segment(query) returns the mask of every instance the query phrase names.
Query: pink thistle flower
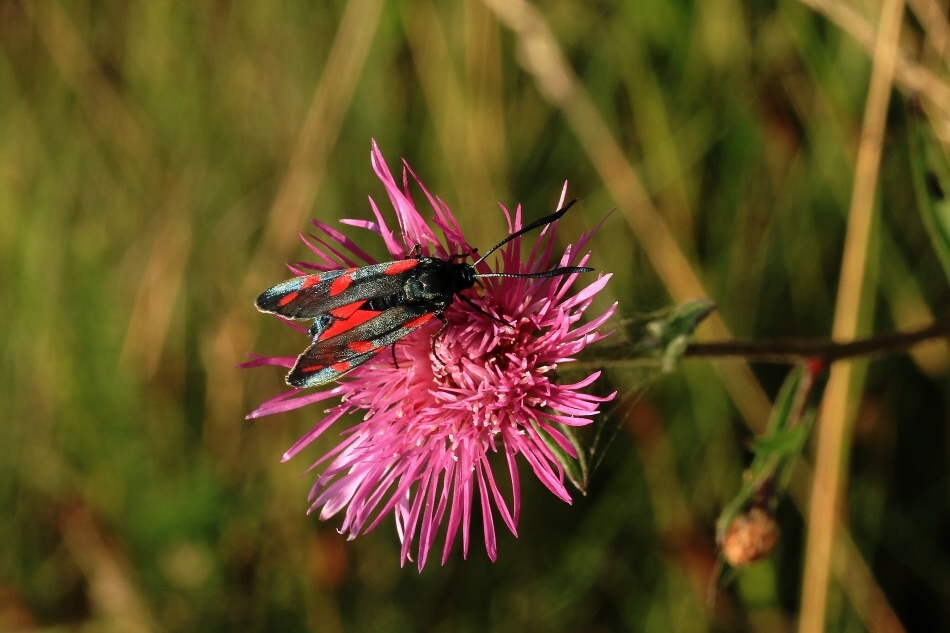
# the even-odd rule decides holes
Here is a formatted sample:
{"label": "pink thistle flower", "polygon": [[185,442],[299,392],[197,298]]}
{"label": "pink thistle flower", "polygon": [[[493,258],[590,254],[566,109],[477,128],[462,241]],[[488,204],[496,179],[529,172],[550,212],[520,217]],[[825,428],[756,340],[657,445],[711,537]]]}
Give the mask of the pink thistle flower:
{"label": "pink thistle flower", "polygon": [[[552,441],[573,457],[577,455],[558,425],[587,426],[605,398],[583,392],[599,377],[599,371],[574,384],[559,384],[553,380],[554,369],[606,334],[598,331],[614,312],[615,306],[584,325],[578,321],[611,275],[602,275],[574,295],[570,288],[578,274],[540,279],[487,278],[467,295],[485,314],[478,313],[462,301],[454,301],[443,314],[450,325],[435,342],[435,356],[432,338],[440,326],[437,319],[400,340],[395,348],[396,365],[389,353],[380,354],[324,392],[294,389],[265,402],[247,417],[255,418],[337,398],[339,403],[283,455],[288,461],[347,413],[362,412],[363,421],[342,432],[344,439],[312,467],[329,462],[312,487],[310,512],[318,510],[322,521],[344,511],[341,531],[351,539],[374,528],[392,511],[401,543],[401,562],[415,558],[421,572],[444,520],[447,525],[442,556],[444,565],[461,526],[463,555],[467,557],[474,497],[479,496],[486,549],[492,562],[497,556],[494,511],[515,536],[520,508],[520,487],[516,456],[521,455],[541,482],[557,497],[570,504],[561,463],[545,441]],[[444,201],[430,194],[404,161],[402,188],[397,184],[374,141],[371,153],[372,167],[384,185],[397,217],[399,232],[393,233],[373,199],[369,200],[377,221],[343,220],[344,224],[366,229],[381,237],[394,260],[405,258],[418,243],[424,256],[440,257],[473,252]],[[553,264],[554,228],[542,232],[523,262],[521,236],[501,248],[499,272],[539,273],[555,266],[583,266],[590,254],[578,255],[593,233],[586,233]],[[324,223],[312,221],[323,236],[304,239],[319,261],[290,267],[296,275],[376,263],[358,244]],[[417,210],[409,194],[410,173],[423,192],[434,212],[431,222],[443,236],[441,240]],[[511,500],[505,500],[488,459],[491,453],[503,453],[511,483]],[[242,366],[275,365],[292,368],[295,357],[258,357]],[[502,206],[512,232],[522,226],[520,205],[512,215]],[[480,273],[493,272],[484,261],[478,267]],[[559,206],[565,202],[566,182]]]}

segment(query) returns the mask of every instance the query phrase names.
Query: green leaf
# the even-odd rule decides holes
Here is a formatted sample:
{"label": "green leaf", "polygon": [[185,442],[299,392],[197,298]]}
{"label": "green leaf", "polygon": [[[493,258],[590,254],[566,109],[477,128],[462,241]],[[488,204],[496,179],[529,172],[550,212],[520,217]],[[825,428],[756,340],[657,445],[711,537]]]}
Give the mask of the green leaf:
{"label": "green leaf", "polygon": [[582,493],[586,495],[589,472],[589,466],[587,460],[587,454],[580,441],[574,428],[568,425],[561,424],[557,425],[558,429],[570,442],[577,454],[576,458],[563,449],[552,437],[535,423],[535,428],[547,447],[551,450],[555,458],[564,469],[566,478]]}
{"label": "green leaf", "polygon": [[801,426],[797,426],[792,428],[779,431],[764,437],[755,439],[752,447],[755,454],[769,455],[773,454],[788,455],[798,455],[804,447],[804,443],[807,439],[808,435],[808,429]]}
{"label": "green leaf", "polygon": [[653,355],[662,357],[662,370],[667,373],[674,370],[689,343],[696,328],[715,308],[715,304],[707,299],[696,299],[672,308],[646,324],[644,336],[640,343],[641,350],[653,350]]}

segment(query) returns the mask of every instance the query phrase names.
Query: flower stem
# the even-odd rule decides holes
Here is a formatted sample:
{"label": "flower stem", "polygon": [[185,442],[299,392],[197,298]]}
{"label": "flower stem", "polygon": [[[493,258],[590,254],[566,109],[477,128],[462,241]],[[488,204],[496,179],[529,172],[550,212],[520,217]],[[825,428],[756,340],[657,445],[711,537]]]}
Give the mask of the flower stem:
{"label": "flower stem", "polygon": [[757,362],[794,363],[811,358],[830,362],[857,357],[873,358],[901,352],[927,340],[950,336],[950,318],[943,318],[922,329],[908,332],[891,332],[843,343],[828,340],[778,339],[763,341],[737,341],[689,344],[684,353],[683,358],[704,359],[734,356]]}

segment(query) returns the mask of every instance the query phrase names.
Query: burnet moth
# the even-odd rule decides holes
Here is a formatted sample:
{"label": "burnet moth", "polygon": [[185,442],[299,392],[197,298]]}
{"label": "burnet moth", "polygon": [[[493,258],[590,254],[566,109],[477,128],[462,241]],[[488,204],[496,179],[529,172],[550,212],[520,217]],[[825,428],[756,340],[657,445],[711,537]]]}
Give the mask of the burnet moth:
{"label": "burnet moth", "polygon": [[468,255],[455,255],[445,259],[420,256],[418,245],[406,259],[346,269],[315,273],[287,280],[264,291],[254,302],[258,310],[292,319],[314,319],[309,331],[313,342],[299,357],[286,379],[289,385],[298,388],[313,387],[332,382],[366,362],[385,349],[434,318],[440,319],[444,325],[433,338],[433,343],[447,326],[443,314],[456,296],[484,314],[462,291],[472,288],[479,278],[494,277],[542,278],[593,271],[587,267],[561,267],[538,273],[477,273],[475,267],[503,245],[525,233],[555,222],[575,203],[575,198],[554,213],[533,222],[508,236],[472,264],[456,261]]}

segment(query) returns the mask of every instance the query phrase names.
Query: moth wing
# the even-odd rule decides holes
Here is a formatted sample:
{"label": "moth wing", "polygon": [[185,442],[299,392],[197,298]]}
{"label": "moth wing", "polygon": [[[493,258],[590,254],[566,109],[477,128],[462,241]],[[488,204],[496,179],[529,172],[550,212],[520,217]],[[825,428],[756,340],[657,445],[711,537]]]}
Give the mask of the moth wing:
{"label": "moth wing", "polygon": [[291,319],[303,319],[314,318],[343,306],[375,297],[389,296],[401,292],[413,270],[426,258],[399,260],[355,268],[321,272],[289,279],[266,290],[256,299],[255,304],[260,311],[277,314]]}
{"label": "moth wing", "polygon": [[[431,320],[437,314],[429,308],[417,305],[402,305],[376,313],[357,324],[334,335],[333,330],[337,324],[323,330],[310,347],[301,354],[287,378],[287,383],[296,388],[313,387],[332,382],[361,365],[389,346]],[[353,318],[363,319],[369,311],[356,311]]]}

